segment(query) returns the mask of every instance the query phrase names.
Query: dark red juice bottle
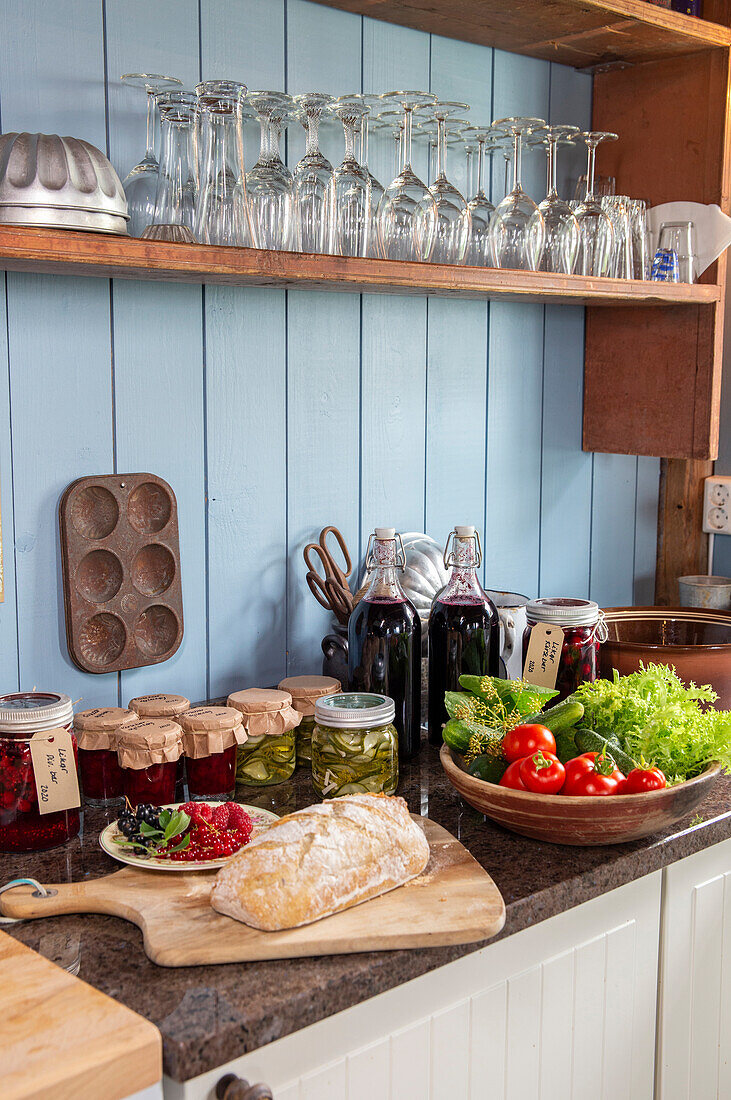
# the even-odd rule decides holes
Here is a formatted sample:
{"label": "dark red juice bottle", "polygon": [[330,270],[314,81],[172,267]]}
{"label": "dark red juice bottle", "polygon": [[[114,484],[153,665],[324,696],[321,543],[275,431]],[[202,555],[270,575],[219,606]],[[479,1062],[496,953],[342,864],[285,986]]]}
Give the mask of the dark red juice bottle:
{"label": "dark red juice bottle", "polygon": [[369,588],[350,616],[348,629],[349,679],[350,690],[383,694],[393,699],[395,704],[394,724],[398,733],[400,759],[408,759],[418,751],[420,743],[421,707],[421,624],[417,611],[404,592],[398,577],[398,570],[404,566],[404,555],[400,538],[392,528],[376,528],[367,556],[367,567],[373,572]]}
{"label": "dark red juice bottle", "polygon": [[429,694],[428,731],[430,744],[441,745],[443,727],[448,718],[444,703],[445,691],[460,691],[459,677],[463,674],[499,676],[499,616],[496,608],[482,587],[476,571],[481,562],[479,540],[474,527],[458,526],[450,536],[445,551],[445,564],[452,567],[451,579],[433,600],[429,622]]}

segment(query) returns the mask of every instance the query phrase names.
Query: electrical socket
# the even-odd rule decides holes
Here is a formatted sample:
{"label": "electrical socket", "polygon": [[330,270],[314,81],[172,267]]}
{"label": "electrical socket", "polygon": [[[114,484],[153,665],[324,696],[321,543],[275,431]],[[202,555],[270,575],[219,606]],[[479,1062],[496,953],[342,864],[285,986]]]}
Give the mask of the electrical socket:
{"label": "electrical socket", "polygon": [[731,534],[731,476],[713,476],[705,479],[704,491],[703,531],[707,533],[720,534]]}

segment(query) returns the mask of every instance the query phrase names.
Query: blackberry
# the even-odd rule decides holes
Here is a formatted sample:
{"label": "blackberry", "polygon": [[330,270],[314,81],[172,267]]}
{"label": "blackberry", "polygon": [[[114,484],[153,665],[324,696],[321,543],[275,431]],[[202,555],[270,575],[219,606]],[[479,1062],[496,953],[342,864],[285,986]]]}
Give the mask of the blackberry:
{"label": "blackberry", "polygon": [[160,818],[160,813],[159,809],[149,804],[142,804],[137,807],[137,819],[139,823],[145,823],[154,828],[159,828]]}
{"label": "blackberry", "polygon": [[136,815],[131,811],[125,809],[120,815],[118,822],[118,826],[120,830],[125,837],[130,838],[136,833],[139,825]]}

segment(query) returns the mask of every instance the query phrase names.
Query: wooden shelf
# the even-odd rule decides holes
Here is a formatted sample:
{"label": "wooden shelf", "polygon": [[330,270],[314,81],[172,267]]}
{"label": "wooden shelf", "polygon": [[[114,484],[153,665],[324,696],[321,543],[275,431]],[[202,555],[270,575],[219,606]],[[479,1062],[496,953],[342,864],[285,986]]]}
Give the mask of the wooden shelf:
{"label": "wooden shelf", "polygon": [[330,6],[425,31],[581,68],[618,63],[636,63],[664,59],[731,45],[731,31],[726,27],[657,7],[643,0],[319,0]]}
{"label": "wooden shelf", "polygon": [[217,246],[171,244],[90,233],[0,226],[0,267],[11,270],[41,273],[299,289],[447,296],[496,300],[618,306],[714,305],[720,298],[720,287],[710,284],[665,284],[483,268],[277,252]]}

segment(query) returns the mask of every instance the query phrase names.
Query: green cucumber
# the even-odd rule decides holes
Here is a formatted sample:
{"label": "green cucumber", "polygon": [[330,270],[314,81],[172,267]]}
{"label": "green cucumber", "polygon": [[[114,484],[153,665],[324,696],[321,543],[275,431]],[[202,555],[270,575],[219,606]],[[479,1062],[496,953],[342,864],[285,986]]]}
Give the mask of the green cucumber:
{"label": "green cucumber", "polygon": [[625,776],[637,766],[636,762],[617,745],[613,739],[608,739],[589,729],[578,729],[575,735],[576,746],[580,753],[595,752],[609,756]]}
{"label": "green cucumber", "polygon": [[575,729],[559,729],[553,734],[556,742],[556,754],[561,763],[565,764],[570,760],[580,754],[575,741]]}
{"label": "green cucumber", "polygon": [[544,711],[540,712],[523,719],[520,725],[537,724],[545,726],[555,735],[558,731],[571,729],[576,726],[584,714],[584,706],[579,702],[569,698]]}
{"label": "green cucumber", "polygon": [[476,777],[484,781],[497,784],[500,780],[505,772],[507,767],[507,761],[503,759],[498,759],[487,754],[479,754],[468,767],[468,773],[472,776]]}
{"label": "green cucumber", "polygon": [[474,732],[469,722],[459,719],[450,719],[444,726],[442,731],[443,741],[456,752],[463,756],[467,751],[470,740]]}

